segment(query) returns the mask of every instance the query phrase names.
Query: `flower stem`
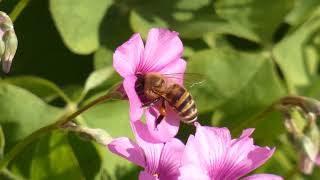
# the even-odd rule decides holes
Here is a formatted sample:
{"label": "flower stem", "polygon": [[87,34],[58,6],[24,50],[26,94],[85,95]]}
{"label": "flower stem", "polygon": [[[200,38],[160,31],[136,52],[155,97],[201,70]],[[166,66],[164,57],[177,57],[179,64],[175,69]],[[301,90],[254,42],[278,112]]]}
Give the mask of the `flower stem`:
{"label": "flower stem", "polygon": [[9,15],[12,21],[13,22],[14,22],[24,9],[28,4],[29,4],[30,0],[20,0],[15,6],[13,10],[11,11],[10,15]]}
{"label": "flower stem", "polygon": [[72,113],[68,112],[58,120],[54,123],[47,126],[41,128],[35,131],[24,139],[15,145],[4,157],[0,162],[0,172],[8,165],[11,160],[12,160],[20,153],[31,143],[43,135],[52,131],[59,128],[64,125],[68,122],[71,121],[79,115],[94,106],[105,101],[110,99],[114,97],[115,93],[111,92],[96,99],[89,103]]}

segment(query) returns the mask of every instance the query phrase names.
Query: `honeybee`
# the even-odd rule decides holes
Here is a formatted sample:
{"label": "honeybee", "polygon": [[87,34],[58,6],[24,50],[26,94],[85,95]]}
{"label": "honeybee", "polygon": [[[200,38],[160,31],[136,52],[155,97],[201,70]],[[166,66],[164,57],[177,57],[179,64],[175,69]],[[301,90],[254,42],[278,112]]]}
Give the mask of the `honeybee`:
{"label": "honeybee", "polygon": [[178,114],[181,119],[181,121],[185,123],[190,124],[196,121],[198,114],[196,104],[188,90],[181,85],[173,81],[168,77],[162,74],[158,73],[149,73],[145,74],[137,74],[137,80],[135,85],[135,89],[143,104],[143,107],[148,107],[160,101],[161,101],[161,105],[159,109],[160,114],[157,118],[156,123],[156,127],[160,123],[163,118],[167,115],[166,110],[166,105],[171,106],[174,111]]}

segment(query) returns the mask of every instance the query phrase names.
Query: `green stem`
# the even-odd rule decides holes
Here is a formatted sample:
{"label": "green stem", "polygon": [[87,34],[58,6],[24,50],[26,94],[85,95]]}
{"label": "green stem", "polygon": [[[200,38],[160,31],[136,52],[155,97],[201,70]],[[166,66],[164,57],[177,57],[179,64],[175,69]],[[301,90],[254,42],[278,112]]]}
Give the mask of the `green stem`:
{"label": "green stem", "polygon": [[30,144],[37,139],[43,135],[52,131],[56,129],[58,129],[66,123],[70,121],[71,121],[82,113],[94,106],[107,100],[111,99],[114,95],[114,93],[109,93],[105,95],[98,98],[87,104],[81,108],[72,113],[67,112],[66,115],[61,118],[54,123],[39,129],[28,136],[23,140],[16,144],[4,157],[0,162],[0,172],[8,165],[11,160],[12,160],[20,153]]}
{"label": "green stem", "polygon": [[13,22],[14,22],[24,9],[28,4],[29,4],[30,0],[20,0],[16,5],[9,15],[12,21]]}

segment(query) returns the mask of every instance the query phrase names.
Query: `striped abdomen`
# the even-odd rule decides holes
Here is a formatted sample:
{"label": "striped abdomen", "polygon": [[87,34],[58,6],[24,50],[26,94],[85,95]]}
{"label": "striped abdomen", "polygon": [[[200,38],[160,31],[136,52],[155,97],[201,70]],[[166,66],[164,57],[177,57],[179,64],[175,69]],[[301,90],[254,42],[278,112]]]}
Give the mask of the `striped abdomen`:
{"label": "striped abdomen", "polygon": [[173,84],[173,85],[169,87],[167,93],[164,95],[166,100],[175,110],[179,115],[182,121],[186,123],[191,123],[197,120],[197,109],[194,101],[191,95],[186,89],[181,86],[177,84]]}

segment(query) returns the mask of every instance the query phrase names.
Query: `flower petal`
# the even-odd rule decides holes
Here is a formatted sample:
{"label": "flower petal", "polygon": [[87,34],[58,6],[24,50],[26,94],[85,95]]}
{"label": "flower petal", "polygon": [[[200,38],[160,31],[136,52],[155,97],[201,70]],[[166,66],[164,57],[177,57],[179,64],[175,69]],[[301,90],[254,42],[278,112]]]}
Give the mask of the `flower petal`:
{"label": "flower petal", "polygon": [[144,156],[142,151],[138,145],[127,138],[123,137],[121,138],[117,138],[113,140],[109,145],[108,143],[108,149],[112,152],[142,167],[145,167],[145,163]]}
{"label": "flower petal", "polygon": [[135,90],[135,83],[137,79],[135,76],[127,76],[124,80],[123,82],[123,86],[128,97],[130,105],[130,117],[131,121],[136,121],[140,120],[141,116],[142,116],[143,112],[142,104]]}
{"label": "flower petal", "polygon": [[156,143],[148,141],[145,138],[149,139],[148,134],[144,133],[147,132],[146,129],[145,125],[140,121],[136,121],[134,122],[130,122],[134,133],[135,134],[137,143],[144,153],[146,163],[145,168],[145,169],[148,173],[153,174],[157,173],[159,169],[160,158],[162,150],[164,146],[164,143]]}
{"label": "flower petal", "polygon": [[172,138],[176,135],[179,129],[180,121],[177,113],[172,110],[169,106],[166,106],[166,110],[167,114],[157,126],[155,122],[158,117],[160,114],[158,110],[154,107],[149,108],[149,109],[146,113],[147,124],[148,130],[155,142],[166,142]]}
{"label": "flower petal", "polygon": [[178,178],[179,174],[179,168],[181,165],[181,159],[185,146],[181,141],[175,138],[172,138],[171,140],[166,143],[165,144],[161,154],[160,161],[159,171],[159,175],[160,179],[172,180],[176,180]]}
{"label": "flower petal", "polygon": [[200,153],[209,158],[204,158],[206,161],[206,166],[213,168],[211,169],[219,168],[220,164],[224,162],[225,152],[226,152],[231,140],[231,136],[229,130],[226,128],[218,128],[205,126],[201,126],[199,123],[195,123],[197,128],[195,135],[196,148],[198,146]]}
{"label": "flower petal", "polygon": [[193,166],[195,165],[187,164],[189,165],[185,165],[179,168],[180,174],[178,180],[209,180],[211,179],[204,170],[200,168],[197,166]]}
{"label": "flower petal", "polygon": [[136,33],[126,42],[117,48],[113,56],[113,65],[116,71],[123,77],[134,75],[138,66],[141,61],[144,49],[143,42],[140,36],[140,34]]}
{"label": "flower petal", "polygon": [[315,162],[319,167],[320,165],[320,155],[319,153],[316,159],[316,162]]}
{"label": "flower petal", "polygon": [[255,175],[248,176],[244,178],[241,179],[243,180],[283,180],[283,178],[279,176],[271,174],[253,174]]}
{"label": "flower petal", "polygon": [[237,179],[247,174],[263,164],[267,160],[272,156],[274,150],[267,147],[261,147],[253,145],[253,139],[249,137],[252,133],[254,129],[248,129],[243,131],[243,132],[239,139],[234,139],[230,145],[226,154],[223,161],[224,163],[220,165],[219,170],[215,173],[214,177],[218,178],[223,177],[230,179]]}
{"label": "flower petal", "polygon": [[158,72],[163,69],[169,64],[174,61],[179,59],[181,57],[183,50],[183,45],[181,41],[178,36],[178,32],[172,32],[166,29],[158,28],[154,28],[149,31],[147,40],[143,57],[144,59],[143,63],[140,63],[139,70],[141,72]]}
{"label": "flower petal", "polygon": [[158,180],[160,179],[152,175],[145,171],[141,171],[139,175],[139,180]]}
{"label": "flower petal", "polygon": [[187,141],[184,153],[183,154],[181,161],[181,164],[184,165],[191,164],[196,166],[200,168],[206,169],[207,168],[202,166],[207,162],[205,162],[205,158],[207,158],[207,155],[202,153],[201,152],[193,135],[190,135]]}
{"label": "flower petal", "polygon": [[183,85],[183,76],[185,72],[186,68],[186,61],[182,59],[177,59],[179,60],[174,61],[166,66],[166,68],[164,68],[160,71],[159,71],[160,73],[168,76],[170,80],[170,77],[174,76],[175,77],[171,78],[173,81],[181,85]]}

